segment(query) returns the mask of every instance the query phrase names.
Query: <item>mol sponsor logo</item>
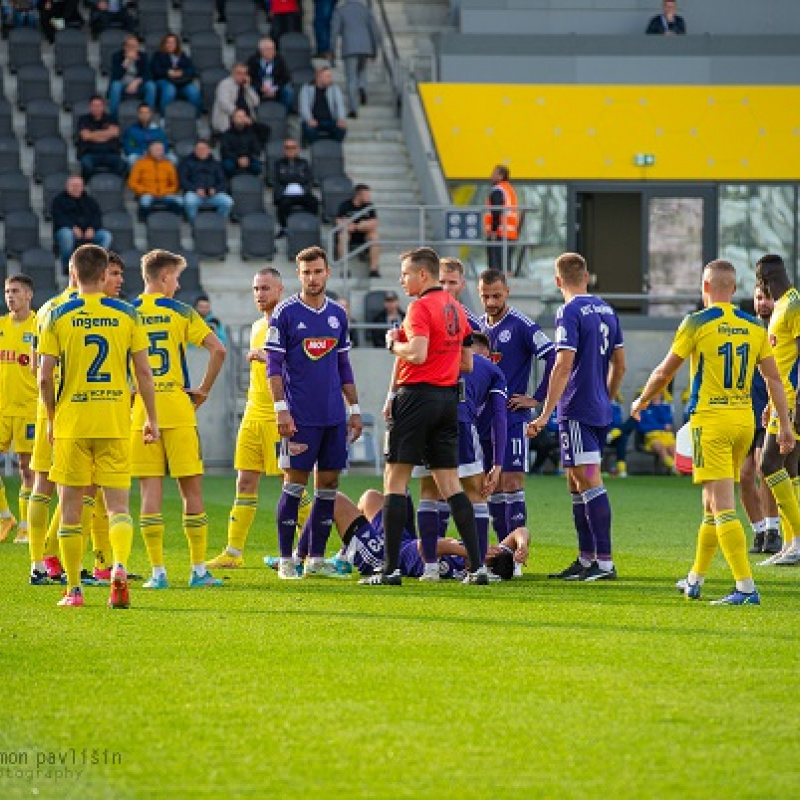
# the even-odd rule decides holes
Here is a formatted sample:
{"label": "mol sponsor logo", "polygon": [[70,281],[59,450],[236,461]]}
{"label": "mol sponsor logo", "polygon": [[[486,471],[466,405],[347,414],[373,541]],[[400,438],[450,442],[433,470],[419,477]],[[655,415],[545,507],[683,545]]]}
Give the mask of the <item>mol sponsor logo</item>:
{"label": "mol sponsor logo", "polygon": [[338,339],[331,337],[312,337],[303,339],[303,348],[307,356],[313,360],[317,360],[332,352],[337,345]]}

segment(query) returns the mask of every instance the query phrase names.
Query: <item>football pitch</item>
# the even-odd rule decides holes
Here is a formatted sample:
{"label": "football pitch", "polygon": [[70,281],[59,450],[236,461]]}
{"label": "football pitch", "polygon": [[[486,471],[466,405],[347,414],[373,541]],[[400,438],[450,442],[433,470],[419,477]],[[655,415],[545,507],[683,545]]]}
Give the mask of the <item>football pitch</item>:
{"label": "football pitch", "polygon": [[[149,592],[134,582],[130,611],[107,610],[107,588],[87,588],[85,608],[57,608],[61,587],[29,587],[27,547],[0,544],[0,798],[148,798],[152,797],[355,798],[783,798],[800,796],[797,748],[800,570],[756,567],[761,607],[717,607],[683,600],[673,586],[691,564],[700,509],[699,491],[686,479],[637,477],[609,482],[619,581],[583,585],[546,580],[545,573],[565,567],[575,556],[570,504],[563,477],[529,477],[526,488],[532,537],[531,559],[523,579],[482,587],[404,581],[403,587],[361,587],[352,580],[281,581],[260,559],[275,550],[276,481],[262,482],[259,512],[248,543],[246,562],[220,589],[187,589],[188,556],[175,489],[169,486],[165,506],[167,568],[172,589]],[[210,521],[209,558],[223,547],[234,479],[211,476],[204,484]],[[708,600],[727,594],[733,582],[719,555],[703,588]],[[342,488],[354,499],[377,478],[344,477]],[[138,529],[130,569],[149,572]],[[6,480],[9,498],[15,498],[16,481]]]}

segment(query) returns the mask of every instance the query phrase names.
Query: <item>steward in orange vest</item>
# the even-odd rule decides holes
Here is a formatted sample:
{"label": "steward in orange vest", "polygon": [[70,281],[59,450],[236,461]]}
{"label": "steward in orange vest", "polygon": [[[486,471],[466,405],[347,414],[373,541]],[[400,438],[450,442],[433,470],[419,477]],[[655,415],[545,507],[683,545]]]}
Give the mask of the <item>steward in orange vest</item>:
{"label": "steward in orange vest", "polygon": [[[493,188],[486,202],[487,209],[484,215],[484,232],[487,240],[497,242],[505,240],[512,242],[517,241],[519,236],[519,217],[517,196],[515,191],[509,182],[509,169],[503,165],[499,165],[493,170],[491,178]],[[502,249],[496,246],[487,248],[488,252],[489,268],[502,269]]]}

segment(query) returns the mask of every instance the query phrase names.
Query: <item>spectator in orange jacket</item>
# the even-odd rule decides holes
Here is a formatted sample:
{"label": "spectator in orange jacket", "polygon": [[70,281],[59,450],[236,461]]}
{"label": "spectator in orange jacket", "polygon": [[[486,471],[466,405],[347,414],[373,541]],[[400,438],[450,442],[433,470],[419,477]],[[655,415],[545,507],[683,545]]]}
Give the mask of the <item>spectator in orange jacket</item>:
{"label": "spectator in orange jacket", "polygon": [[183,212],[183,199],[179,193],[179,180],[176,168],[166,157],[163,142],[153,140],[148,147],[146,155],[136,161],[132,168],[128,181],[128,186],[137,195],[139,214],[143,220],[153,211],[164,210],[179,214]]}

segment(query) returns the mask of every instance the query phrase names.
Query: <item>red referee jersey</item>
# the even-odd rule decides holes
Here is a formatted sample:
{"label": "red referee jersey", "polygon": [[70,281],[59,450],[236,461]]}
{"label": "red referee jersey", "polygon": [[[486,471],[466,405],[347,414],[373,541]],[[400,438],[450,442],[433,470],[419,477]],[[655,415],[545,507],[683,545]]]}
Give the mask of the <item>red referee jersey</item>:
{"label": "red referee jersey", "polygon": [[456,386],[460,372],[461,350],[473,333],[463,306],[439,286],[426,291],[409,306],[400,334],[400,341],[407,341],[416,336],[422,336],[428,339],[429,343],[427,360],[422,364],[413,364],[401,359],[398,366],[397,386],[423,383],[439,386]]}

